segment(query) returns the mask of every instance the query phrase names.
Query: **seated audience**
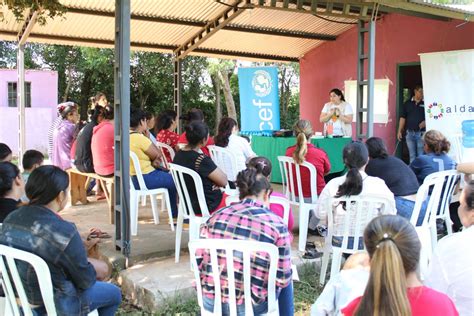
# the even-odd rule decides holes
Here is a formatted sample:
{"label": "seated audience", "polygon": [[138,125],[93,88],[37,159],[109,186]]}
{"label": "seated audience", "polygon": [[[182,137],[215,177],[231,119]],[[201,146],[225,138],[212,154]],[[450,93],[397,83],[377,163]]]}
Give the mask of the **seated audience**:
{"label": "seated audience", "polygon": [[[177,206],[177,191],[171,174],[161,169],[160,168],[163,156],[161,152],[144,133],[147,131],[146,116],[145,112],[136,108],[131,108],[130,115],[130,150],[136,154],[140,164],[140,168],[146,185],[148,189],[165,188],[168,190],[173,217],[177,218],[178,213]],[[139,185],[136,175],[137,173],[132,163],[130,166],[130,172],[134,186],[138,189]]]}
{"label": "seated audience", "polygon": [[0,143],[0,162],[11,162],[12,158],[12,152],[8,145],[7,145],[4,143]]}
{"label": "seated audience", "polygon": [[[267,178],[269,182],[272,170],[272,165],[270,160],[265,157],[254,157],[249,160],[247,166],[256,170],[258,174],[260,174]],[[284,208],[279,204],[270,204],[269,209],[274,213],[283,218],[284,214]],[[293,213],[291,207],[290,208],[288,223],[288,229],[290,233],[292,232],[294,223],[294,218]],[[275,191],[271,193],[271,196],[285,198],[287,197],[283,194]]]}
{"label": "seated audience", "polygon": [[[199,109],[194,108],[190,110],[186,114],[181,116],[180,118],[187,123],[185,124],[188,125],[195,121],[202,122],[204,122],[204,116],[203,111]],[[207,146],[212,145],[214,145],[214,141],[212,137],[209,137],[207,143],[200,149],[205,155],[210,156]],[[180,135],[180,136],[178,140],[178,144],[187,144],[187,141],[186,132],[185,132]]]}
{"label": "seated audience", "polygon": [[[343,150],[343,160],[345,165],[348,170],[347,174],[330,180],[319,197],[315,215],[321,220],[320,225],[327,226],[327,211],[333,211],[334,226],[333,236],[343,236],[343,232],[344,220],[346,212],[342,205],[334,205],[332,210],[327,210],[325,207],[328,199],[335,197],[355,196],[365,194],[387,198],[392,203],[391,207],[386,208],[379,210],[381,214],[395,214],[396,212],[394,196],[382,179],[367,175],[364,170],[368,162],[368,151],[365,145],[360,142],[353,142],[346,145]],[[334,238],[332,242],[340,244],[341,240]]]}
{"label": "seated audience", "polygon": [[397,214],[410,220],[413,210],[419,185],[417,178],[413,171],[399,158],[389,155],[386,147],[382,139],[377,137],[371,137],[365,142],[368,149],[370,159],[365,169],[366,173],[370,176],[381,178],[394,195],[397,209]]}
{"label": "seated audience", "polygon": [[455,161],[447,155],[450,149],[450,143],[442,133],[436,130],[429,130],[424,135],[424,148],[425,154],[417,157],[411,162],[410,167],[414,172],[420,185],[421,185],[426,177],[430,174],[440,171],[455,169]]}
{"label": "seated audience", "polygon": [[[209,130],[206,124],[199,121],[194,121],[186,126],[186,131],[187,145],[176,153],[173,163],[180,165],[195,171],[199,174],[202,180],[204,193],[208,209],[210,213],[225,206],[225,199],[227,195],[220,190],[225,187],[227,183],[227,178],[224,172],[217,167],[210,157],[200,152],[202,148],[208,143],[209,134]],[[200,215],[201,211],[197,197],[194,182],[186,177],[185,177],[193,207],[194,213]]]}
{"label": "seated audience", "polygon": [[92,163],[95,173],[102,176],[109,177],[114,176],[114,108],[109,105],[103,106],[102,119],[98,125],[93,127],[91,142]]}
{"label": "seated audience", "polygon": [[[179,149],[177,147],[179,136],[180,135],[174,132],[177,126],[177,113],[172,110],[166,110],[159,115],[157,119],[154,131],[156,135],[156,139],[158,142],[166,144],[172,148],[175,152]],[[163,149],[163,153],[168,162],[172,162],[171,156],[169,152]]]}
{"label": "seated audience", "polygon": [[458,211],[459,217],[464,228],[463,231],[449,235],[440,240],[435,250],[430,263],[430,270],[425,281],[426,285],[431,287],[436,290],[446,294],[453,300],[458,310],[460,315],[471,315],[474,310],[474,249],[471,243],[474,241],[474,181],[470,180],[466,185],[460,197],[460,205]]}
{"label": "seated audience", "polygon": [[358,315],[362,316],[371,315],[411,315],[415,316],[434,315],[445,316],[458,315],[455,306],[448,296],[423,285],[419,280],[416,272],[419,264],[421,244],[414,228],[409,221],[399,216],[386,215],[377,217],[370,222],[364,232],[364,242],[370,257],[370,277],[363,296],[354,300],[346,307],[342,309],[342,314],[346,316]]}
{"label": "seated audience", "polygon": [[246,161],[251,158],[256,156],[255,152],[252,149],[248,141],[238,135],[239,130],[237,123],[234,119],[228,117],[221,120],[218,127],[218,133],[214,139],[215,145],[225,148],[234,156],[237,164],[237,169],[234,175],[232,171],[231,162],[227,160],[224,170],[229,180],[233,182],[236,180],[237,173],[246,168]]}
{"label": "seated audience", "polygon": [[[271,212],[268,208],[269,198],[271,187],[266,177],[260,174],[253,167],[239,173],[237,177],[237,185],[239,189],[241,202],[219,210],[212,215],[201,227],[201,238],[207,239],[214,238],[220,239],[249,240],[269,243],[279,247],[279,259],[277,267],[276,285],[279,310],[280,315],[294,315],[291,257],[290,235],[286,226],[280,217]],[[269,264],[267,256],[257,254],[251,258],[250,274],[251,282],[251,295],[254,315],[262,315],[268,311],[267,294],[268,270]],[[202,258],[199,268],[203,290],[203,304],[205,309],[212,312],[214,308],[214,282],[210,268],[210,256],[207,250],[202,250],[197,253],[198,260]],[[237,313],[244,316],[245,310],[243,290],[243,269],[241,257],[234,255],[234,261],[236,286]],[[221,286],[223,315],[229,315],[229,300],[226,263],[226,259],[219,254],[219,272],[223,276],[220,281]],[[235,223],[240,223],[237,230]]]}
{"label": "seated audience", "polygon": [[53,165],[57,166],[63,170],[66,170],[72,168],[72,163],[70,155],[73,142],[74,133],[79,117],[77,104],[72,102],[68,102],[65,106],[61,113],[62,120],[57,127],[53,132],[53,140],[52,163]]}
{"label": "seated audience", "polygon": [[27,182],[30,174],[34,170],[42,165],[43,165],[44,159],[44,155],[40,152],[36,150],[27,150],[24,154],[22,158],[22,166],[24,170],[22,174],[23,178],[24,181]]}
{"label": "seated audience", "polygon": [[0,223],[2,223],[7,216],[18,207],[21,202],[20,200],[24,193],[25,187],[25,183],[17,166],[9,162],[0,162]]}
{"label": "seated audience", "polygon": [[76,149],[75,153],[74,164],[79,171],[86,173],[94,173],[94,168],[92,152],[91,143],[92,143],[93,131],[96,126],[101,123],[104,118],[104,114],[105,110],[104,107],[96,105],[94,109],[90,118],[90,122],[85,125],[81,130],[78,135],[76,139]]}
{"label": "seated audience", "polygon": [[[88,261],[83,243],[75,225],[62,219],[58,214],[66,205],[68,198],[69,177],[67,173],[54,166],[48,165],[39,167],[33,171],[26,186],[26,194],[30,201],[28,205],[21,207],[9,215],[3,223],[3,230],[0,236],[0,243],[12,247],[38,255],[47,262],[52,278],[55,305],[59,315],[87,315],[89,311],[98,309],[99,315],[113,315],[121,302],[121,290],[113,284],[96,281],[96,272],[93,265]],[[34,315],[47,315],[41,298],[39,285],[35,274],[30,265],[18,262],[17,266],[25,287],[29,303],[34,306]]]}
{"label": "seated audience", "polygon": [[345,261],[343,269],[335,277],[331,278],[324,288],[324,289],[312,306],[311,311],[311,316],[320,316],[341,315],[341,309],[364,293],[369,277],[369,255],[365,252],[359,252],[352,255]]}

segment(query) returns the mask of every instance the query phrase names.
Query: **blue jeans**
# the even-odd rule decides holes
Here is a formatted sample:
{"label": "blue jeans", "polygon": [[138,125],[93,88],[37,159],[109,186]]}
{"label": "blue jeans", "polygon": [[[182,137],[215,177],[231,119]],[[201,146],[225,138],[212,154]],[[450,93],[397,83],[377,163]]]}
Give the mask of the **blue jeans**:
{"label": "blue jeans", "polygon": [[[143,177],[146,185],[148,189],[167,188],[168,190],[173,218],[177,218],[178,214],[177,205],[177,191],[172,176],[167,172],[163,171],[159,169],[157,169],[147,174],[144,174]],[[136,189],[140,188],[138,182],[136,175],[131,178]]]}
{"label": "blue jeans", "polygon": [[[397,215],[401,216],[409,220],[410,220],[412,215],[415,204],[415,202],[411,200],[409,200],[399,196],[396,196],[395,198],[397,213]],[[416,225],[419,226],[422,224],[427,208],[429,200],[429,196],[422,204],[418,219]]]}
{"label": "blue jeans", "polygon": [[407,146],[409,151],[410,163],[417,157],[423,154],[423,150],[424,142],[422,137],[424,132],[408,130],[406,134],[406,140]]}
{"label": "blue jeans", "polygon": [[[279,295],[277,292],[279,315],[284,316],[290,316],[294,315],[293,290],[293,285],[292,280],[287,287],[281,289]],[[255,316],[265,314],[267,313],[268,308],[267,301],[258,305],[253,305],[253,311]],[[203,296],[203,305],[205,309],[210,312],[214,312],[214,300]],[[237,316],[245,316],[245,304],[237,305]],[[229,304],[225,303],[222,306],[222,315],[230,315]]]}

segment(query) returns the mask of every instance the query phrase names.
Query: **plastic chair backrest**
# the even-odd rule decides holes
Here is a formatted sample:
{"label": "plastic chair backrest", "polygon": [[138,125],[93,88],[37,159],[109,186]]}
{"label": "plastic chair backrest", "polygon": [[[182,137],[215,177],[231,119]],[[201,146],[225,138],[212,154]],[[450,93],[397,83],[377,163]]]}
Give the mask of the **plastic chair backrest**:
{"label": "plastic chair backrest", "polygon": [[176,164],[170,163],[169,165],[169,169],[174,181],[177,190],[180,203],[180,206],[184,212],[183,214],[186,218],[195,216],[190,195],[189,194],[189,189],[187,184],[184,178],[190,179],[193,181],[201,213],[203,217],[208,217],[210,216],[205,197],[204,192],[202,180],[199,174],[193,170]]}
{"label": "plastic chair backrest", "polygon": [[[434,198],[438,201],[438,208],[436,214],[439,215],[444,215],[449,212],[449,206],[455,189],[461,178],[460,174],[455,170],[449,170],[445,171],[441,171],[433,173],[427,176],[424,181],[430,182],[432,179],[436,179],[435,188],[434,188],[430,198]],[[436,193],[436,195],[433,194]]]}
{"label": "plastic chair backrest", "polygon": [[130,151],[130,158],[134,167],[140,190],[148,190],[148,189],[145,183],[142,172],[140,166],[139,160],[137,155],[132,151]]}
{"label": "plastic chair backrest", "polygon": [[[290,205],[289,200],[283,197],[274,196],[270,196],[269,200],[270,204],[277,204],[282,206],[284,210],[283,217],[283,221],[288,228]],[[228,196],[226,199],[226,206],[228,206],[233,203],[239,202],[240,200],[239,196]]]}
{"label": "plastic chair backrest", "polygon": [[238,173],[241,170],[238,170],[237,163],[235,157],[228,149],[214,145],[207,146],[208,147],[211,158],[218,167],[226,173],[229,180],[231,181],[235,181]]}
{"label": "plastic chair backrest", "polygon": [[55,309],[53,289],[49,267],[43,259],[36,255],[25,251],[20,250],[4,245],[0,245],[0,269],[5,286],[4,289],[8,305],[9,304],[12,309],[15,316],[23,315],[20,312],[15,295],[15,290],[18,295],[24,315],[29,316],[33,315],[28,299],[15,262],[17,260],[28,262],[34,269],[37,277],[44,305],[48,315],[57,315],[56,308]]}
{"label": "plastic chair backrest", "polygon": [[[160,150],[164,158],[163,157],[163,162],[164,162],[166,167],[168,168],[169,166],[167,165],[173,161],[175,156],[175,152],[173,148],[167,144],[160,142],[155,143]],[[171,161],[168,161],[166,158],[165,151],[167,151],[168,152],[171,159]]]}
{"label": "plastic chair backrest", "polygon": [[[359,240],[363,239],[364,230],[369,222],[376,217],[388,213],[387,210],[393,208],[393,202],[384,197],[369,195],[358,195],[356,196],[352,196],[326,199],[324,207],[328,210],[328,233],[326,239],[326,243],[332,243],[332,238],[334,236],[334,226],[335,226],[333,213],[336,207],[345,207],[345,212],[342,236],[337,236],[343,238],[340,249],[354,251],[360,250],[358,249]],[[353,237],[352,245],[349,245],[349,237]]]}
{"label": "plastic chair backrest", "polygon": [[[212,276],[214,280],[220,280],[214,282],[215,286],[214,315],[222,315],[221,285],[220,281],[221,277],[218,256],[226,259],[227,281],[229,292],[229,303],[230,315],[237,315],[234,257],[234,252],[241,252],[243,260],[243,270],[242,268],[244,287],[245,315],[253,315],[251,292],[251,256],[257,252],[266,253],[270,256],[270,262],[268,280],[268,296],[267,300],[268,306],[268,314],[277,311],[278,307],[275,293],[276,287],[276,279],[278,260],[278,249],[275,245],[263,242],[244,240],[214,239],[200,239],[191,241],[188,245],[190,253],[192,265],[197,268],[196,253],[197,249],[208,250],[210,255],[212,268]],[[198,301],[202,312],[204,313],[202,294],[202,288],[199,268],[193,269],[197,287]],[[240,255],[235,256],[240,258]]]}
{"label": "plastic chair backrest", "polygon": [[[301,164],[296,164],[293,158],[284,156],[278,156],[278,160],[280,165],[280,169],[282,178],[282,184],[284,188],[284,193],[288,198],[292,204],[301,204],[305,202],[302,192],[303,192],[302,188],[301,173],[300,169],[303,167],[308,169],[310,173],[310,180],[311,204],[315,204],[318,198],[317,191],[317,185],[316,181],[317,177],[317,171],[315,166],[305,161]],[[298,196],[295,194],[297,187]],[[295,181],[296,183],[296,189],[295,186]]]}

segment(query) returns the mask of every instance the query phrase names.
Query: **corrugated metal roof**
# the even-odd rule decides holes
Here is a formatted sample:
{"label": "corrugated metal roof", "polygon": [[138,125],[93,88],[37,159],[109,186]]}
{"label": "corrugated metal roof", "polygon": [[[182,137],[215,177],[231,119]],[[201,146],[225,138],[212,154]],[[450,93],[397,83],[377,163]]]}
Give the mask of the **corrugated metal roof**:
{"label": "corrugated metal roof", "polygon": [[[316,12],[319,16],[312,15],[308,4],[303,7],[306,12],[296,12],[297,5],[291,2],[286,9],[282,0],[275,1],[277,7],[268,8],[273,1],[252,0],[253,8],[244,10],[224,28],[218,31],[191,53],[196,54],[207,54],[216,57],[236,57],[252,59],[296,60],[312,49],[328,40],[333,39],[353,26],[357,19],[357,5],[371,5],[367,0],[351,0],[352,8],[356,8],[356,13],[346,17],[326,15],[324,7],[319,7]],[[238,2],[234,0],[227,0],[218,2],[214,0],[131,0],[131,38],[132,48],[138,49],[171,52],[179,46],[183,45],[198,32],[205,24],[219,16],[228,6]],[[74,44],[88,46],[113,47],[115,21],[114,20],[115,0],[59,0],[68,10],[63,17],[58,17],[53,20],[47,19],[46,25],[35,24],[29,38],[30,41],[49,43]],[[17,22],[14,16],[4,5],[0,9],[3,14],[3,20],[0,24],[0,39],[14,40],[22,24]],[[390,5],[407,4],[406,1],[390,1]],[[348,2],[343,0],[333,2],[340,7]]]}

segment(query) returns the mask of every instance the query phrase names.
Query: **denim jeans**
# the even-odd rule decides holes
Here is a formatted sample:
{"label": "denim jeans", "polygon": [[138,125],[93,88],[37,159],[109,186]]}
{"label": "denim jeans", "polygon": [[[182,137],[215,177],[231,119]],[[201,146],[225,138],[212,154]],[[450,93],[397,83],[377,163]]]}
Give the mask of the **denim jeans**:
{"label": "denim jeans", "polygon": [[[415,202],[411,200],[409,200],[399,196],[396,196],[395,198],[397,213],[397,215],[401,216],[409,220],[410,220],[412,215],[415,204]],[[429,200],[429,196],[422,204],[418,219],[416,225],[418,226],[422,224],[427,208]]]}
{"label": "denim jeans", "polygon": [[[287,287],[281,289],[279,294],[277,294],[278,301],[279,315],[284,316],[290,316],[294,315],[293,290],[292,280]],[[255,316],[265,314],[267,313],[268,307],[267,302],[257,305],[253,305],[253,311]],[[204,309],[210,312],[214,312],[214,300],[203,296],[203,303]],[[245,304],[237,305],[237,316],[245,316]],[[222,306],[222,316],[230,315],[229,304],[225,303]]]}
{"label": "denim jeans", "polygon": [[[148,189],[164,188],[168,189],[172,213],[173,218],[177,218],[178,214],[177,205],[177,190],[174,182],[172,177],[170,173],[157,169],[147,174],[144,174],[143,177],[146,185]],[[135,188],[139,188],[137,177],[133,176],[132,178]]]}
{"label": "denim jeans", "polygon": [[417,157],[423,154],[423,148],[424,144],[422,136],[423,136],[423,132],[419,131],[416,131],[408,130],[406,136],[406,140],[407,146],[409,151],[410,163]]}

